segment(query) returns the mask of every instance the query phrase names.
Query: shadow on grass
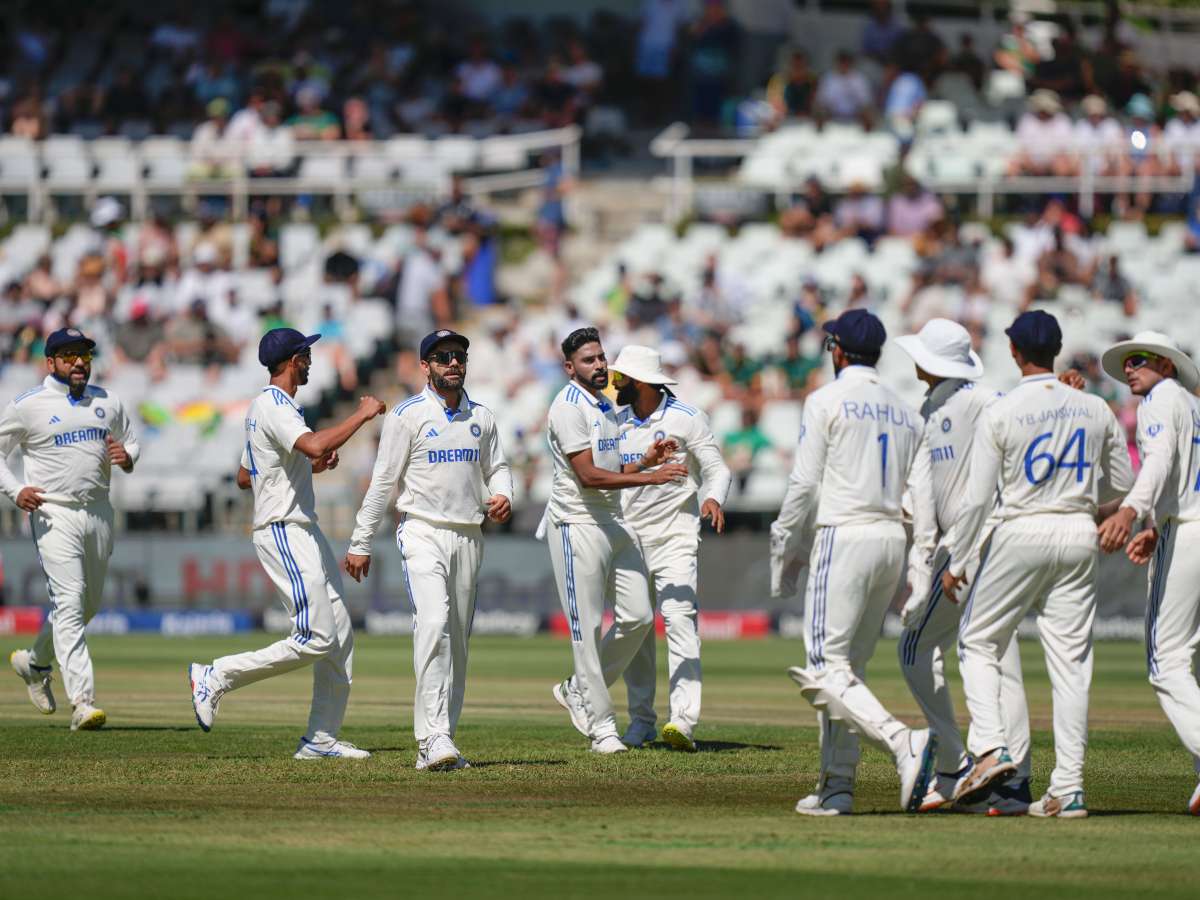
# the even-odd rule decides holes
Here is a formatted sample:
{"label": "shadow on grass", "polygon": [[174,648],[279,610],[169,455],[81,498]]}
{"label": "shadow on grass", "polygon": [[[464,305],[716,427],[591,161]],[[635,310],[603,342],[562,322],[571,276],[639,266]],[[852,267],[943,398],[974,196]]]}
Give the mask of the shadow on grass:
{"label": "shadow on grass", "polygon": [[534,767],[559,766],[567,765],[567,760],[560,759],[538,760],[505,760],[471,761],[471,768],[483,768],[499,766],[517,766],[521,767],[526,766]]}
{"label": "shadow on grass", "polygon": [[122,732],[126,731],[137,732],[201,732],[196,726],[167,726],[145,725],[123,725],[113,726],[105,725],[101,730],[105,732]]}
{"label": "shadow on grass", "polygon": [[[697,752],[729,752],[743,750],[769,751],[774,752],[780,751],[784,748],[777,745],[772,745],[724,741],[712,741],[696,740]],[[653,746],[657,748],[670,748],[663,742],[656,742]]]}

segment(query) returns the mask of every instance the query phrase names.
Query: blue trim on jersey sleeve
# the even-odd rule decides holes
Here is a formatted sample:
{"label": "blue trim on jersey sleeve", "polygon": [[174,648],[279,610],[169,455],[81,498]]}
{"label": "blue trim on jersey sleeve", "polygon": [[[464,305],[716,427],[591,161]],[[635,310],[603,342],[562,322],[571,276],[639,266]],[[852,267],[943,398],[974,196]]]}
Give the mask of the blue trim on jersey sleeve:
{"label": "blue trim on jersey sleeve", "polygon": [[14,406],[18,404],[25,399],[46,389],[44,385],[39,385],[18,395],[12,402]]}
{"label": "blue trim on jersey sleeve", "polygon": [[665,408],[670,409],[676,409],[690,416],[695,416],[698,411],[697,409],[686,405],[671,397],[667,397]]}
{"label": "blue trim on jersey sleeve", "polygon": [[399,416],[408,408],[426,399],[425,395],[422,393],[409,398],[403,401],[394,408],[393,414]]}

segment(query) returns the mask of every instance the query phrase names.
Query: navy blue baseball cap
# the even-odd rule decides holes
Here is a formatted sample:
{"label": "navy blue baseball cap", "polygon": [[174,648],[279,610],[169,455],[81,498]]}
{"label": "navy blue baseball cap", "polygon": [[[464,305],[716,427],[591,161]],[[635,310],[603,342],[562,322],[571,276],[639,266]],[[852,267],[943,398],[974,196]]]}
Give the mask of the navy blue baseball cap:
{"label": "navy blue baseball cap", "polygon": [[1032,310],[1020,314],[1005,332],[1018,349],[1037,351],[1050,351],[1056,354],[1062,349],[1062,334],[1058,321],[1053,315],[1041,310]]}
{"label": "navy blue baseball cap", "polygon": [[274,328],[265,333],[259,342],[258,357],[260,363],[269,369],[310,347],[321,338],[319,334],[306,336],[293,328]]}
{"label": "navy blue baseball cap", "polygon": [[46,338],[44,351],[46,357],[53,357],[57,351],[66,346],[82,344],[89,350],[95,348],[96,342],[86,337],[79,329],[69,327],[56,330]]}
{"label": "navy blue baseball cap", "polygon": [[835,338],[839,346],[847,352],[870,355],[880,352],[886,340],[886,331],[881,321],[868,311],[861,309],[852,309],[844,312],[836,319],[824,322],[822,327],[827,333]]}
{"label": "navy blue baseball cap", "polygon": [[434,347],[440,342],[446,340],[454,340],[460,342],[464,348],[469,347],[469,340],[462,335],[454,331],[447,329],[441,329],[427,335],[420,343],[420,351],[419,356],[421,360],[425,360]]}

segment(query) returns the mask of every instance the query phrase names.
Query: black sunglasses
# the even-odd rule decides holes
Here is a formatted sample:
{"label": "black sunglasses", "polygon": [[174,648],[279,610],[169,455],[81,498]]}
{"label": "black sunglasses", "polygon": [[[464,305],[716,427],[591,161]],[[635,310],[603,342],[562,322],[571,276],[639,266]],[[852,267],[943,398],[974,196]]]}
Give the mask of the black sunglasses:
{"label": "black sunglasses", "polygon": [[1123,367],[1128,367],[1135,370],[1145,366],[1153,360],[1155,360],[1159,357],[1149,354],[1135,353],[1126,357],[1123,363]]}
{"label": "black sunglasses", "polygon": [[835,336],[831,335],[826,335],[823,341],[823,345],[822,349],[827,352],[832,350],[834,347],[839,346],[838,342]]}
{"label": "black sunglasses", "polygon": [[448,365],[453,361],[463,364],[467,363],[468,355],[465,350],[445,350],[441,351],[434,351],[429,354],[426,361],[432,361],[442,365]]}

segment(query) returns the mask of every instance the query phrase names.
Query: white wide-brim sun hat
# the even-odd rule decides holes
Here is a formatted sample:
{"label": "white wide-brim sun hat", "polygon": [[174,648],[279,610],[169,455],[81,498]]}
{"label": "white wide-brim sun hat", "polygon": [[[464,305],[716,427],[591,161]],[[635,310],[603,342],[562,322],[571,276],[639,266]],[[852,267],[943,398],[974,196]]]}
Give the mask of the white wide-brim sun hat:
{"label": "white wide-brim sun hat", "polygon": [[1169,359],[1174,363],[1180,384],[1188,390],[1193,392],[1200,384],[1200,370],[1195,362],[1182,351],[1171,337],[1163,333],[1154,331],[1144,331],[1136,334],[1132,339],[1119,342],[1105,350],[1101,358],[1102,367],[1109,376],[1123,383],[1127,383],[1124,372],[1124,361],[1129,355],[1138,351],[1142,351]]}
{"label": "white wide-brim sun hat", "polygon": [[639,345],[628,345],[621,350],[615,362],[610,365],[611,370],[643,383],[654,385],[674,385],[679,382],[663,371],[660,353],[652,348]]}
{"label": "white wide-brim sun hat", "polygon": [[936,318],[926,323],[917,334],[901,336],[895,339],[895,343],[910,356],[919,368],[935,377],[973,380],[983,376],[984,369],[982,361],[976,352],[971,349],[971,336],[964,327],[948,319]]}

